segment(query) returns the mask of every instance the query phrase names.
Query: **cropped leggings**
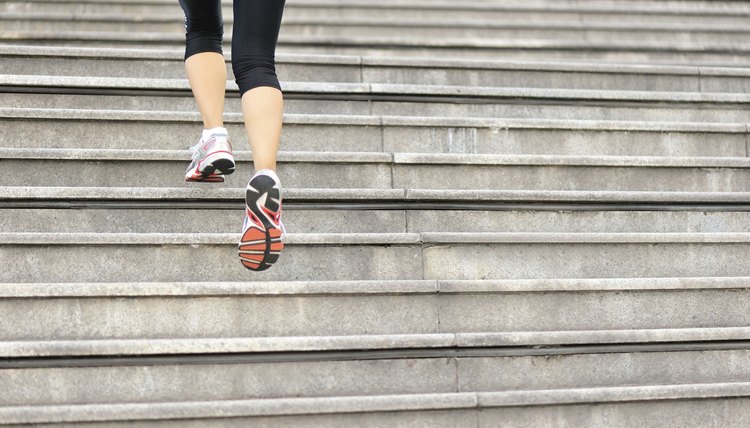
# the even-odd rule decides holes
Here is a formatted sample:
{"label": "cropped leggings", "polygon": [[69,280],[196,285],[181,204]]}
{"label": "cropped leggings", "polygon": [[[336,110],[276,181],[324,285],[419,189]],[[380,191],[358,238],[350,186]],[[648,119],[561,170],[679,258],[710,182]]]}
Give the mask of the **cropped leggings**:
{"label": "cropped leggings", "polygon": [[[282,18],[285,0],[233,0],[234,25],[232,35],[232,69],[241,95],[255,87],[267,86],[281,89],[275,70],[275,51]],[[202,52],[214,52],[222,54],[223,24],[221,8],[221,0],[179,0],[185,15],[186,39],[185,59]]]}

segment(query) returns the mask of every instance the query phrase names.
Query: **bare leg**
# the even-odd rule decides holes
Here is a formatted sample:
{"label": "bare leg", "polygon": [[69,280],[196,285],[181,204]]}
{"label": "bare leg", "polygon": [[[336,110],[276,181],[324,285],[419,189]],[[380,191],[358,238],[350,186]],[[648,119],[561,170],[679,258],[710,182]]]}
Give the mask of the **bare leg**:
{"label": "bare leg", "polygon": [[203,52],[191,56],[185,60],[186,72],[199,110],[204,124],[204,129],[210,129],[223,126],[224,101],[227,78],[227,71],[223,55],[213,52]]}
{"label": "bare leg", "polygon": [[281,91],[273,87],[262,86],[254,88],[244,93],[242,97],[242,107],[244,120],[249,140],[252,148],[255,171],[266,169],[275,170],[278,149],[279,149],[283,115],[283,96]]}

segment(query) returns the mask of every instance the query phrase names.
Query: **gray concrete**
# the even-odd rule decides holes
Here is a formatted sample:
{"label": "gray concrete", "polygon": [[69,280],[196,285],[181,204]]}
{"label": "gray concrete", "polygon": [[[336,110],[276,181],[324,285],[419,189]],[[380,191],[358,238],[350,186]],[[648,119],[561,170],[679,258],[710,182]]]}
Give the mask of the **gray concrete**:
{"label": "gray concrete", "polygon": [[[288,246],[274,268],[260,273],[253,273],[242,267],[237,256],[237,249],[235,245],[215,245],[121,246],[104,251],[98,246],[79,246],[73,251],[66,247],[26,246],[12,247],[2,246],[2,281],[32,282],[37,281],[121,281],[124,277],[136,281],[171,281],[194,280],[200,281],[225,280],[261,280],[278,279],[291,280],[314,279],[418,279],[422,277],[421,254],[418,247],[404,246],[329,246],[324,249]],[[52,270],[47,263],[51,260],[59,267]],[[201,270],[194,268],[200,262]],[[102,266],[108,267],[104,272]]]}
{"label": "gray concrete", "polygon": [[750,269],[744,261],[750,257],[750,246],[743,244],[624,244],[609,245],[603,244],[515,244],[504,244],[432,246],[424,249],[424,279],[491,279],[516,278],[660,277],[679,276],[726,276],[750,274]]}
{"label": "gray concrete", "polygon": [[[413,350],[439,348],[443,349],[459,347],[463,349],[492,347],[497,348],[578,345],[583,344],[629,346],[648,343],[655,348],[669,348],[661,345],[677,342],[689,342],[709,348],[718,341],[745,341],[750,334],[747,327],[717,328],[654,329],[640,330],[599,330],[534,332],[409,334],[391,335],[297,336],[234,338],[112,339],[81,340],[5,341],[0,344],[0,355],[10,358],[49,357],[85,357],[169,355],[175,357],[183,355],[194,355],[266,353],[356,351],[369,351],[394,349]],[[539,352],[530,351],[509,357],[541,355]]]}
{"label": "gray concrete", "polygon": [[722,382],[746,382],[750,377],[750,372],[741,360],[748,357],[749,351],[659,352],[612,354],[567,355],[552,357],[462,358],[457,359],[458,369],[459,392],[476,391],[525,390],[611,386],[620,385],[647,385]]}
{"label": "gray concrete", "polygon": [[[439,19],[454,18],[464,20],[503,19],[513,19],[524,22],[566,21],[575,22],[600,22],[604,21],[623,22],[705,22],[709,23],[742,24],[747,14],[746,6],[740,2],[722,3],[716,6],[706,2],[632,2],[627,5],[608,3],[595,3],[575,4],[571,2],[524,2],[504,3],[480,1],[467,2],[460,5],[444,2],[422,1],[361,3],[354,2],[338,3],[333,8],[330,2],[291,2],[287,5],[286,16],[290,18],[338,18],[343,20],[352,18],[369,17],[387,18],[402,17],[406,14],[424,19]],[[93,2],[77,3],[39,2],[27,3],[16,1],[8,1],[0,9],[5,12],[86,13],[128,14],[168,16],[179,20],[179,9],[175,10],[174,5],[166,2],[153,2],[134,4],[123,2]],[[229,4],[224,4],[224,16],[231,17],[232,10]]]}
{"label": "gray concrete", "polygon": [[[248,426],[424,426],[747,425],[749,309],[748,137],[748,4],[674,0],[594,1],[554,0],[453,2],[425,0],[289,0],[279,46],[279,71],[287,97],[280,172],[285,183],[287,247],[277,266],[259,275],[242,269],[236,257],[243,192],[250,157],[231,73],[226,118],[237,152],[239,171],[224,186],[184,185],[180,179],[201,124],[182,69],[182,17],[178,5],[167,0],[136,3],[113,0],[11,0],[0,4],[0,114],[2,163],[0,257],[0,357],[37,366],[0,369],[0,424]],[[233,18],[227,12],[227,47]],[[562,356],[548,349],[579,350]]]}
{"label": "gray concrete", "polygon": [[[750,199],[750,192],[656,192],[594,191],[516,191],[494,190],[364,189],[304,189],[293,188],[284,190],[284,198],[288,201],[292,200],[319,201],[432,201],[451,202],[460,201],[481,202],[496,201],[501,202],[590,203],[599,202],[627,204],[658,203],[683,203],[694,204],[717,203],[735,203],[746,204]],[[219,188],[211,184],[204,183],[188,188],[170,188],[148,187],[137,188],[115,187],[0,187],[0,197],[19,201],[48,200],[176,200],[207,200],[242,201],[245,195],[237,189]]]}
{"label": "gray concrete", "polygon": [[9,369],[0,371],[0,381],[9,386],[0,400],[0,406],[133,402],[144,401],[194,401],[286,397],[318,397],[348,395],[377,395],[437,392],[454,392],[456,385],[456,364],[449,359],[437,358],[433,359],[413,359],[358,361],[329,361],[293,363],[220,364],[69,368],[52,368],[37,370]]}
{"label": "gray concrete", "polygon": [[[415,102],[398,102],[346,100],[302,100],[290,96],[286,103],[288,113],[324,115],[371,115],[462,117],[476,117],[480,118],[501,117],[512,119],[536,118],[540,119],[641,121],[668,122],[693,122],[742,123],[750,121],[750,116],[744,106],[713,104],[684,106],[646,102],[637,108],[620,102],[614,102],[610,105],[595,106],[579,105],[572,101],[568,105],[521,104],[501,99],[492,104],[452,103],[443,102],[427,104]],[[73,109],[88,108],[149,111],[195,111],[194,102],[186,92],[184,97],[148,96],[124,96],[104,97],[93,95],[28,94],[2,93],[0,97],[0,106],[5,107],[38,108],[52,109],[57,108]],[[239,101],[230,97],[227,101],[227,111],[236,113],[240,111]]]}
{"label": "gray concrete", "polygon": [[[293,234],[288,236],[288,246],[275,269],[252,275],[253,280],[346,279],[468,279],[717,276],[750,276],[750,268],[742,261],[750,257],[750,248],[748,234],[721,234],[498,234],[491,236],[484,234],[371,234]],[[136,281],[228,281],[245,280],[250,277],[236,259],[236,234],[2,234],[0,279],[6,282],[56,282],[121,281],[124,277]],[[51,260],[63,269],[50,269],[43,260]],[[196,257],[201,259],[202,270],[194,270]],[[320,265],[318,260],[328,260],[330,264]]]}
{"label": "gray concrete", "polygon": [[[721,233],[731,232],[750,233],[750,212],[680,211],[542,211],[512,210],[508,211],[350,210],[323,210],[288,208],[284,210],[283,220],[288,231],[295,233],[385,233],[424,232],[497,232],[572,233],[592,232],[633,233],[678,233],[682,232]],[[68,233],[191,233],[200,231],[206,233],[229,233],[237,231],[243,219],[240,201],[235,209],[89,209],[67,210],[32,208],[0,209],[0,216],[4,219],[3,232]],[[205,223],[207,213],[212,220]]]}
{"label": "gray concrete", "polygon": [[[664,418],[664,424],[683,417],[689,426],[692,417],[703,418],[714,417],[706,426],[742,426],[743,418],[747,383],[680,385],[651,387],[647,386],[535,391],[549,400],[543,405],[528,393],[516,392],[420,394],[406,395],[284,399],[272,404],[267,401],[251,400],[223,402],[57,406],[31,407],[13,407],[0,410],[4,420],[13,423],[24,423],[106,421],[91,426],[120,426],[115,422],[131,417],[139,420],[139,426],[246,426],[249,422],[256,426],[308,426],[311,421],[328,426],[349,426],[353,425],[382,426],[382,422],[403,426],[450,423],[444,426],[477,426],[475,411],[481,411],[482,421],[496,426],[496,418],[504,418],[501,422],[521,426],[530,420],[538,420],[540,424],[562,425],[569,419],[583,423],[603,422],[617,424],[632,421],[655,422]],[[591,397],[600,397],[608,401],[604,404],[590,405]],[[644,412],[639,416],[636,410],[642,406]],[[534,405],[524,406],[530,400]]]}
{"label": "gray concrete", "polygon": [[[208,233],[227,233],[236,232],[241,228],[244,216],[240,202],[235,209],[159,209],[155,210],[117,209],[66,210],[52,209],[0,209],[0,216],[4,219],[3,232],[82,233],[90,232],[99,233],[192,233],[198,231]],[[401,210],[321,210],[284,208],[283,220],[287,231],[294,233],[406,233],[406,212]],[[745,225],[745,217],[719,218],[711,216],[715,226],[712,231],[726,225],[727,230],[736,230],[731,225],[738,221]],[[212,221],[205,222],[207,214]],[[701,221],[705,216],[700,213]]]}
{"label": "gray concrete", "polygon": [[[430,118],[418,117],[301,115],[287,114],[282,138],[284,150],[314,151],[318,150],[373,151],[441,153],[458,153],[576,155],[747,157],[746,125],[741,123],[659,123],[614,121],[465,118]],[[0,123],[14,138],[0,138],[4,147],[39,148],[153,149],[152,137],[160,135],[159,149],[184,150],[192,145],[200,128],[198,115],[193,112],[162,112],[31,109],[6,108],[0,114]],[[237,149],[249,148],[239,113],[231,113],[226,116],[227,127]],[[639,144],[633,144],[633,138],[637,138]],[[34,126],[28,126],[33,117]]]}
{"label": "gray concrete", "polygon": [[[664,44],[640,42],[625,42],[621,43],[544,40],[495,40],[458,38],[441,40],[411,38],[304,36],[282,34],[279,43],[279,53],[343,55],[429,57],[444,55],[456,58],[542,60],[576,60],[668,64],[741,65],[747,67],[747,46],[741,44],[705,43],[699,47],[690,43],[672,43]],[[49,46],[77,46],[115,48],[133,48],[174,49],[184,44],[184,36],[179,34],[163,33],[133,34],[112,32],[17,32],[0,33],[0,40],[5,44],[25,45],[32,44],[43,44]]]}
{"label": "gray concrete", "polygon": [[[451,85],[510,87],[535,87],[580,89],[725,92],[745,92],[749,83],[747,69],[734,67],[671,66],[540,61],[473,61],[454,59],[414,58],[385,58],[352,56],[316,55],[310,56],[280,54],[277,58],[277,71],[282,81],[313,81]],[[0,73],[22,75],[56,75],[161,78],[184,78],[183,53],[181,49],[160,50],[130,49],[99,49],[64,47],[54,48],[6,45],[0,47],[0,54],[6,58],[0,66]],[[233,78],[228,64],[229,80]]]}
{"label": "gray concrete", "polygon": [[[746,158],[665,158],[643,157],[576,157],[499,155],[419,154],[398,153],[296,152],[279,152],[279,173],[284,179],[284,185],[293,188],[371,188],[513,190],[632,190],[710,192],[746,192],[750,190],[750,161]],[[184,181],[184,170],[189,161],[188,151],[87,149],[0,149],[0,155],[7,175],[6,186],[43,186],[49,184],[49,177],[54,175],[57,186],[106,187],[191,187],[195,185]],[[226,181],[216,187],[244,188],[251,168],[249,153],[238,150],[235,154],[238,170],[248,172],[226,177]]]}
{"label": "gray concrete", "polygon": [[[150,401],[191,401],[241,399],[268,397],[323,397],[327,396],[499,391],[511,388],[523,390],[641,385],[741,382],[746,382],[750,375],[745,362],[749,351],[727,350],[726,351],[627,353],[526,357],[403,359],[390,360],[298,362],[282,363],[169,365],[113,367],[73,367],[2,370],[0,377],[9,387],[1,402],[4,406],[136,402],[148,397]],[[495,397],[480,397],[478,401],[491,403]]]}
{"label": "gray concrete", "polygon": [[[342,283],[329,287],[301,284],[298,291],[275,295],[284,284],[188,284],[184,287],[179,284],[6,284],[0,304],[0,312],[8,319],[0,328],[2,340],[70,340],[126,338],[183,338],[399,334],[634,329],[744,326],[747,313],[750,281],[746,278],[732,281],[720,280],[704,285],[709,281],[609,280],[588,280],[595,288],[577,290],[557,281],[538,281],[538,289],[511,291],[520,281],[504,283],[454,284],[440,287],[439,295],[433,280],[417,287],[410,283]],[[467,343],[486,342],[486,338],[466,337]],[[633,287],[623,290],[616,285],[622,281]],[[601,338],[587,338],[585,343],[597,342]],[[646,318],[642,317],[643,312],[654,314]],[[319,289],[318,295],[307,288]],[[664,283],[673,287],[658,287]]]}
{"label": "gray concrete", "polygon": [[[353,17],[343,20],[339,17],[298,17],[287,15],[282,23],[282,34],[295,36],[356,37],[377,37],[386,34],[394,37],[492,39],[560,40],[602,42],[618,42],[625,41],[638,42],[658,39],[667,42],[718,43],[733,43],[740,44],[747,39],[747,28],[742,25],[685,22],[679,23],[598,22],[576,23],[551,19],[544,22],[517,21],[510,18],[461,20],[454,17],[443,19],[432,19],[416,18],[407,14],[384,18],[368,16]],[[180,35],[184,34],[184,27],[182,18],[146,16],[133,17],[91,14],[82,15],[60,14],[36,14],[26,12],[22,14],[3,13],[0,17],[6,32],[25,31],[30,32],[41,31],[122,32],[126,34],[170,33]],[[225,19],[225,34],[232,34],[233,19]]]}

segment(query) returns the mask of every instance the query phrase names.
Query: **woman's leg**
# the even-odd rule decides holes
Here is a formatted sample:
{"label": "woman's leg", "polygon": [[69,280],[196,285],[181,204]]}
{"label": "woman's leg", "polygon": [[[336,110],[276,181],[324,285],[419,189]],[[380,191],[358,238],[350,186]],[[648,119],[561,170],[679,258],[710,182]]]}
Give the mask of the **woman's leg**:
{"label": "woman's leg", "polygon": [[223,24],[220,0],[180,0],[180,4],[185,14],[186,20],[186,40],[185,65],[188,78],[197,104],[203,120],[205,129],[210,129],[223,126],[223,116],[225,92],[227,76],[226,66],[222,52]]}
{"label": "woman's leg", "polygon": [[252,148],[255,172],[246,189],[246,217],[239,245],[239,255],[241,262],[246,268],[258,271],[267,269],[276,263],[283,248],[283,227],[281,223],[282,203],[281,183],[275,172],[277,151],[279,147],[283,110],[283,99],[275,69],[275,51],[285,0],[234,0],[234,22],[232,49],[232,66],[241,95],[244,121]]}
{"label": "woman's leg", "polygon": [[275,170],[277,153],[280,142],[283,112],[283,97],[275,70],[275,52],[285,1],[281,0],[234,0],[234,23],[232,43],[232,66],[242,98],[242,110],[248,137],[252,148],[255,170]]}
{"label": "woman's leg", "polygon": [[223,125],[224,100],[227,76],[226,66],[222,52],[223,24],[220,0],[180,0],[180,4],[185,14],[186,38],[185,65],[188,78],[204,124],[204,130],[198,144],[193,147],[193,159],[186,172],[186,181],[215,182],[223,182],[225,174],[230,174],[234,171],[235,165],[227,132]]}

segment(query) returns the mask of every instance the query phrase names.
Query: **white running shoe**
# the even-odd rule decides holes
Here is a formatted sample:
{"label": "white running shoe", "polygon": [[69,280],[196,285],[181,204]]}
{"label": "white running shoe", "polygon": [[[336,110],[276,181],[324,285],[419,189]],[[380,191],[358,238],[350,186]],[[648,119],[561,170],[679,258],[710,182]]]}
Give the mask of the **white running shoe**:
{"label": "white running shoe", "polygon": [[197,144],[190,149],[192,152],[192,161],[186,172],[186,181],[193,182],[224,182],[224,176],[233,173],[235,169],[235,164],[232,152],[231,143],[225,130],[211,134],[205,141],[202,137]]}
{"label": "white running shoe", "polygon": [[249,182],[246,191],[246,208],[242,236],[239,243],[239,255],[241,263],[249,270],[260,271],[268,269],[278,260],[280,253],[284,246],[285,229],[281,221],[282,207],[282,191],[279,179],[275,172],[271,170],[263,170],[256,173]]}

